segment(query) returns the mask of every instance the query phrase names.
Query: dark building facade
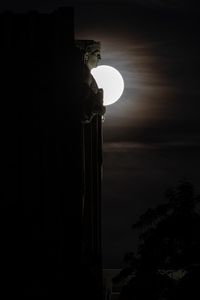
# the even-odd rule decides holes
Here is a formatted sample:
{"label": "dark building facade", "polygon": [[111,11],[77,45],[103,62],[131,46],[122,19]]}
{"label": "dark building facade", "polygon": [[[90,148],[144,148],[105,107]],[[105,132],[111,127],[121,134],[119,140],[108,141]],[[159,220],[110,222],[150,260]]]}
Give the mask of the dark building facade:
{"label": "dark building facade", "polygon": [[101,115],[96,113],[87,124],[82,121],[83,109],[83,96],[81,90],[79,76],[79,64],[75,50],[73,8],[63,8],[48,14],[33,12],[22,14],[15,14],[11,12],[2,13],[0,17],[1,37],[1,70],[2,80],[1,97],[3,117],[2,147],[3,151],[2,160],[3,166],[3,199],[2,203],[3,219],[2,243],[3,247],[4,278],[7,295],[35,297],[35,296],[66,297],[70,294],[89,299],[102,299],[101,233],[101,194],[102,140]]}

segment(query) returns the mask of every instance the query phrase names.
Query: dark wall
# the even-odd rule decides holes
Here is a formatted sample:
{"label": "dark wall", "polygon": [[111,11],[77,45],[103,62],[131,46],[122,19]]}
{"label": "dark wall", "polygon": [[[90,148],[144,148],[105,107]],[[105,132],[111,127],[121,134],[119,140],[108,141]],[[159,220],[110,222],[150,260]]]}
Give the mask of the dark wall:
{"label": "dark wall", "polygon": [[7,294],[18,296],[48,296],[58,297],[76,291],[77,285],[81,285],[80,273],[81,245],[82,175],[81,128],[79,107],[76,95],[75,75],[73,65],[73,43],[74,39],[73,30],[73,10],[70,8],[58,10],[50,14],[40,14],[33,12],[22,15],[9,12],[0,15],[1,31],[1,66],[2,84],[1,93],[2,115],[2,129],[3,199],[2,203],[3,221],[2,241],[4,269],[4,278],[7,285]]}

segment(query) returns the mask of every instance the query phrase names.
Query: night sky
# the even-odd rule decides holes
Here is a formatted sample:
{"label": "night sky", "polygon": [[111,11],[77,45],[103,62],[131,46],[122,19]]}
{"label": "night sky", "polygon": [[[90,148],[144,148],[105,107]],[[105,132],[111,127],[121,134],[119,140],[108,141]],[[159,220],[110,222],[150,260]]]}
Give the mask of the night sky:
{"label": "night sky", "polygon": [[[130,227],[147,208],[152,208],[166,200],[164,194],[166,189],[177,184],[179,180],[185,178],[193,182],[196,190],[200,190],[200,84],[200,32],[199,26],[200,11],[195,5],[197,1],[110,1],[105,2],[97,1],[90,4],[83,0],[76,3],[71,2],[75,10],[75,38],[80,39],[92,39],[101,41],[102,47],[102,60],[100,64],[106,64],[117,68],[121,73],[125,82],[125,89],[122,97],[118,102],[108,107],[103,125],[103,155],[102,218],[103,240],[103,259],[105,268],[116,268],[121,267],[124,253],[137,249],[137,236]],[[4,6],[1,2],[1,8],[15,8],[15,10],[40,9],[42,11],[48,11],[61,6],[69,5],[69,1],[18,1],[14,4],[8,1]]]}
{"label": "night sky", "polygon": [[134,5],[116,5],[83,6],[76,11],[76,34],[78,38],[93,38],[102,41],[102,59],[101,64],[107,64],[116,67],[121,73],[125,82],[125,90],[121,99],[115,104],[108,106],[104,125],[104,138],[103,153],[104,157],[103,172],[103,242],[104,266],[110,268],[121,267],[124,254],[129,251],[135,250],[137,246],[137,234],[132,231],[131,226],[147,208],[153,207],[166,200],[165,195],[166,189],[177,184],[179,180],[185,178],[192,181],[198,190],[200,186],[199,176],[200,164],[200,117],[200,31],[198,27],[198,16],[194,16],[194,11],[192,7],[178,6],[178,1],[176,7],[157,5],[155,0],[153,5],[138,7]]}

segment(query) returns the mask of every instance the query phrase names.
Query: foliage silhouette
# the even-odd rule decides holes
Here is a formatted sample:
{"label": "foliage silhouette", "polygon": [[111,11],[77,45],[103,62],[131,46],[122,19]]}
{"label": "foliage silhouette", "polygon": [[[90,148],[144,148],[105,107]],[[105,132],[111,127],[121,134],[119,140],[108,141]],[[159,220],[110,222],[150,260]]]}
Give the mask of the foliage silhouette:
{"label": "foliage silhouette", "polygon": [[148,209],[131,228],[140,231],[138,250],[136,254],[132,253],[125,254],[125,266],[120,273],[113,281],[123,283],[123,287],[120,296],[120,300],[136,299],[134,300],[152,299],[156,300],[181,298],[185,299],[191,297],[191,287],[196,293],[195,297],[200,298],[200,291],[198,285],[200,270],[200,213],[199,209],[200,201],[200,196],[196,195],[192,183],[186,180],[182,180],[176,187],[166,191],[167,202],[158,206],[154,209]]}

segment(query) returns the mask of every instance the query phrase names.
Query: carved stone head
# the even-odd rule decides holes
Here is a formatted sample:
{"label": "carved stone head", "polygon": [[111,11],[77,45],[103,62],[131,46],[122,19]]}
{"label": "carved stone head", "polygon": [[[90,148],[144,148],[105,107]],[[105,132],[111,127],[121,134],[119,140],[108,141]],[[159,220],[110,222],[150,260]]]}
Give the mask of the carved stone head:
{"label": "carved stone head", "polygon": [[101,47],[100,42],[97,42],[93,40],[77,40],[76,42],[76,46],[80,49],[83,63],[86,65],[87,65],[88,69],[90,70],[98,66],[98,63],[101,58],[101,54],[100,53]]}

